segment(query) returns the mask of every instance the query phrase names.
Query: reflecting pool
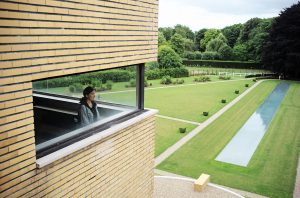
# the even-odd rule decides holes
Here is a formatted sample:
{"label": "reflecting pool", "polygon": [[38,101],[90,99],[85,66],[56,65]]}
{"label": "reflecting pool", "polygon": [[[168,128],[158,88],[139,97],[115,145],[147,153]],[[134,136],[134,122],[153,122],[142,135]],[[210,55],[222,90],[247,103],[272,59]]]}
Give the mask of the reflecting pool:
{"label": "reflecting pool", "polygon": [[289,88],[289,84],[284,82],[278,84],[274,90],[251,116],[246,122],[243,126],[232,139],[225,147],[217,157],[216,160],[219,161],[233,164],[243,166],[247,166],[249,162],[257,147],[262,139],[270,124],[272,119],[275,115],[277,110],[279,107]]}

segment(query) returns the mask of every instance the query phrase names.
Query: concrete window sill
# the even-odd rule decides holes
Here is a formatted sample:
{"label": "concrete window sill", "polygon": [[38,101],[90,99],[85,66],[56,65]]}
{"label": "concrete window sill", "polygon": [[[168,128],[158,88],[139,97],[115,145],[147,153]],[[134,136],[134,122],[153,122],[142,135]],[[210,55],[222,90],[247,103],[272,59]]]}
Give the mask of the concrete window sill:
{"label": "concrete window sill", "polygon": [[36,160],[37,168],[42,168],[50,164],[71,154],[96,142],[109,136],[120,131],[121,130],[130,126],[147,118],[154,115],[159,111],[151,109],[148,109],[148,111],[126,121],[111,127],[111,128],[107,129],[75,143],[56,151],[50,154],[40,158]]}

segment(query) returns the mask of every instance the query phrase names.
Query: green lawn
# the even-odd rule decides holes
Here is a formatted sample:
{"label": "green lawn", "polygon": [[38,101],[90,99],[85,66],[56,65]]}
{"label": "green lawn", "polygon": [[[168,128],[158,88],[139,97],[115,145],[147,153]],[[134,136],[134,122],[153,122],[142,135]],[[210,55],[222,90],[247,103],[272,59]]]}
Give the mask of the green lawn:
{"label": "green lawn", "polygon": [[[83,93],[72,93],[69,91],[69,87],[58,87],[54,88],[51,88],[39,89],[39,91],[44,91],[59,94],[76,95],[80,95]],[[99,92],[98,93],[112,92],[117,91],[135,90],[135,88],[131,87],[126,88],[125,85],[130,84],[127,82],[116,82],[114,83],[113,84],[112,89],[107,91]],[[161,79],[156,79],[158,80],[148,80],[149,85],[151,83],[152,85],[145,88],[163,87],[166,86],[172,86],[172,84],[170,85],[164,85],[160,84]],[[192,77],[188,77],[178,78],[179,79],[184,79],[185,83],[184,84],[196,83],[194,82],[194,78],[198,76],[191,76]],[[217,75],[208,75],[210,78],[212,82],[217,81],[221,81]],[[235,76],[237,77],[232,77],[231,80],[234,80],[245,79],[242,77]],[[172,78],[175,80],[176,80],[176,78]]]}
{"label": "green lawn", "polygon": [[292,83],[288,92],[269,128],[247,167],[237,166],[216,161],[214,159],[242,126],[251,115],[270,93],[275,87],[279,81],[271,80],[262,83],[235,105],[185,145],[157,167],[159,169],[190,177],[197,178],[202,172],[212,175],[212,182],[227,186],[244,190],[271,197],[276,197],[281,198],[288,197],[292,197],[295,179],[297,164],[300,151],[300,136],[299,132],[300,124],[300,83]]}
{"label": "green lawn", "polygon": [[[171,97],[175,98],[179,98],[184,104],[186,99],[182,97],[186,91],[183,90],[188,90],[192,92],[192,97],[200,97],[199,102],[193,103],[199,106],[204,100],[202,99],[207,99],[207,97],[210,101],[212,96],[214,99],[210,104],[207,109],[201,109],[200,107],[196,108],[197,110],[200,108],[201,111],[210,111],[213,113],[220,109],[223,105],[218,101],[222,98],[214,98],[219,96],[228,98],[228,102],[232,99],[237,95],[233,94],[235,88],[230,89],[230,86],[224,86],[228,88],[222,91],[223,83],[217,84],[221,91],[216,89],[215,91],[220,93],[207,93],[208,89],[204,90],[200,90],[199,87],[203,83],[198,83],[194,86],[184,86],[180,88],[175,88],[176,89],[180,90],[178,96],[176,90],[172,93],[176,95]],[[126,82],[119,82],[113,84],[112,90],[107,91],[103,92],[97,92],[97,99],[104,101],[117,103],[134,106],[136,105],[136,95],[135,88],[125,88]],[[145,90],[146,99],[145,97],[146,107],[157,108],[163,112],[165,109],[160,107],[169,101],[163,99],[164,95],[160,93],[171,93],[174,88],[151,90],[151,88],[160,87],[168,87],[174,85],[164,85],[160,84],[160,80],[152,80],[148,83],[152,83],[152,86],[147,87]],[[82,93],[71,93],[68,87],[56,87],[58,88],[40,89],[38,90],[42,91],[58,94],[73,96],[78,97],[82,97]],[[229,81],[224,83],[233,83],[232,85],[236,86],[237,89],[244,90],[244,84],[247,83],[252,84],[251,79],[239,82]],[[194,77],[184,77],[185,83],[182,85],[191,84],[195,84]],[[207,117],[201,116],[201,112],[196,112],[198,117],[200,113],[200,119],[199,119],[192,115],[192,120],[197,121],[204,121]],[[212,82],[216,82],[219,81],[218,76],[212,75],[210,77]],[[235,80],[245,79],[244,78],[237,77],[231,79]],[[178,118],[189,119],[186,115]],[[208,87],[217,87],[214,85],[208,85]],[[168,104],[165,108],[171,108]],[[172,116],[172,114],[161,114],[166,115]],[[156,103],[160,104],[157,107]],[[172,109],[175,108],[171,106]],[[200,96],[202,95],[206,97]],[[193,98],[197,100],[197,98]],[[149,107],[148,104],[149,101]]]}
{"label": "green lawn", "polygon": [[[145,106],[150,108],[159,109],[159,114],[198,122],[202,122],[226,105],[226,104],[221,103],[221,99],[226,99],[228,103],[233,100],[238,95],[233,92],[237,89],[241,92],[246,90],[245,84],[248,83],[250,86],[254,83],[250,80],[243,80],[239,81],[231,81],[219,83],[204,84],[200,84],[189,86],[177,87],[165,89],[160,89],[146,90],[145,95]],[[209,116],[206,117],[202,115],[203,111],[209,111]]]}
{"label": "green lawn", "polygon": [[233,72],[236,73],[270,73],[270,72],[266,70],[256,69],[252,69],[234,68],[228,68],[210,67],[193,67],[188,66],[187,69],[190,71],[202,71],[210,73],[226,72],[233,73]]}
{"label": "green lawn", "polygon": [[[166,119],[164,118],[156,117],[156,122],[155,143],[155,156],[159,155],[163,152],[169,147],[178,141],[197,126],[195,125],[183,122]],[[187,129],[186,133],[181,133],[179,132],[179,128],[185,128]]]}

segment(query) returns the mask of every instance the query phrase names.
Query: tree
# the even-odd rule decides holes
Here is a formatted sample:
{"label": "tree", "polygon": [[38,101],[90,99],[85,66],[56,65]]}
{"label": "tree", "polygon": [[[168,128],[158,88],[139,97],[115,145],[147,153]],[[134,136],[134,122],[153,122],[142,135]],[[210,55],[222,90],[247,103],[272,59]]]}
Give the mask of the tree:
{"label": "tree", "polygon": [[[249,20],[245,23],[243,28],[237,41],[236,45],[242,44],[244,48],[245,46],[246,48],[247,60],[251,60],[260,62],[261,60],[262,46],[264,45],[269,33],[270,28],[273,21],[273,18],[265,19],[254,18]],[[245,57],[245,55],[243,55],[243,60]]]}
{"label": "tree", "polygon": [[251,36],[251,32],[258,26],[261,21],[261,19],[259,18],[253,18],[249,20],[248,20],[244,25],[240,33],[239,37],[239,41],[240,43],[244,43],[251,39],[250,34]]}
{"label": "tree", "polygon": [[163,33],[161,32],[159,32],[158,35],[158,46],[160,46],[166,43],[166,40]]}
{"label": "tree", "polygon": [[281,73],[294,78],[299,78],[300,76],[300,20],[300,2],[282,11],[278,17],[275,20],[271,28],[271,30],[265,46],[264,45],[263,52],[262,61],[264,66],[276,72]]}
{"label": "tree", "polygon": [[185,38],[189,39],[193,41],[194,39],[194,33],[189,27],[179,24],[177,24],[174,29],[174,32],[181,35],[184,39]]}
{"label": "tree", "polygon": [[227,45],[223,45],[223,47],[222,45],[218,51],[219,55],[220,53],[220,58],[223,60],[230,60],[232,57],[233,51],[231,47]]}
{"label": "tree", "polygon": [[215,39],[221,32],[220,30],[214,29],[210,29],[206,31],[204,35],[204,37],[200,42],[200,47],[205,50],[206,48],[206,46],[210,40]]}
{"label": "tree", "polygon": [[195,51],[196,49],[195,44],[192,40],[184,38],[184,51]]}
{"label": "tree", "polygon": [[228,41],[227,40],[225,36],[221,33],[217,36],[217,39],[222,40],[226,45]]}
{"label": "tree", "polygon": [[218,52],[221,47],[227,45],[224,41],[219,38],[216,38],[210,41],[209,42],[206,47],[206,51],[217,52]]}
{"label": "tree", "polygon": [[248,60],[248,56],[247,53],[248,55],[247,46],[244,44],[238,44],[234,46],[233,51],[233,56],[235,60],[243,61],[247,61]]}
{"label": "tree", "polygon": [[273,22],[273,18],[268,18],[270,19],[261,19],[259,23],[255,28],[251,30],[249,34],[249,38],[245,43],[247,46],[247,48],[249,60],[257,61],[260,62],[261,60],[262,48],[265,44],[267,39]]}
{"label": "tree", "polygon": [[232,48],[233,48],[240,34],[241,30],[243,27],[243,25],[241,24],[233,24],[235,25],[228,26],[224,28],[221,30],[223,34],[226,38],[228,42],[228,45]]}
{"label": "tree", "polygon": [[178,67],[182,66],[182,60],[180,56],[169,46],[165,45],[163,45],[159,47],[158,52],[158,59],[159,67],[162,68],[167,68]]}
{"label": "tree", "polygon": [[195,43],[196,49],[200,51],[204,51],[206,49],[202,49],[200,46],[200,42],[203,38],[204,40],[204,35],[207,30],[208,29],[203,28],[205,29],[202,29],[196,32],[195,35]]}
{"label": "tree", "polygon": [[165,27],[163,28],[159,28],[159,32],[162,32],[163,33],[166,40],[169,41],[173,35],[174,33],[174,29],[170,27]]}
{"label": "tree", "polygon": [[182,36],[180,34],[176,33],[171,37],[170,43],[171,41],[171,46],[175,51],[175,52],[181,56],[183,55],[184,51],[184,40]]}

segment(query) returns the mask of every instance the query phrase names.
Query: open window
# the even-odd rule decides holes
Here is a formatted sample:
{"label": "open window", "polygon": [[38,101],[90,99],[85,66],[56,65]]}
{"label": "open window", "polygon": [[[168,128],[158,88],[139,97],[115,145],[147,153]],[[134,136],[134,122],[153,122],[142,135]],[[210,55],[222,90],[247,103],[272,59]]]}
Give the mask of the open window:
{"label": "open window", "polygon": [[[33,83],[33,96],[34,116],[37,158],[39,158],[89,136],[95,133],[97,133],[134,116],[143,112],[144,94],[144,64],[139,65],[91,72],[54,78],[35,81]],[[95,99],[96,107],[100,115],[93,123],[83,126],[78,115],[81,105],[79,102],[83,95],[83,89],[88,86],[96,87],[96,95]]]}

